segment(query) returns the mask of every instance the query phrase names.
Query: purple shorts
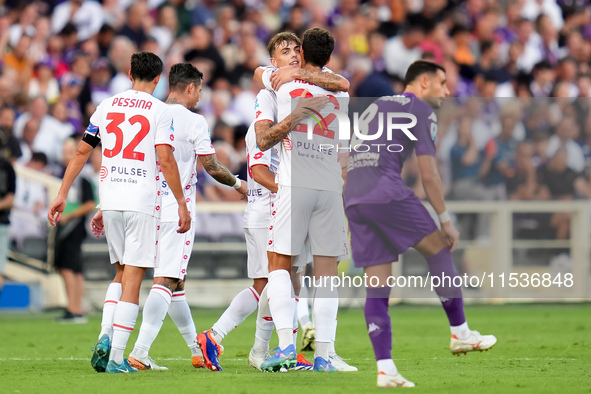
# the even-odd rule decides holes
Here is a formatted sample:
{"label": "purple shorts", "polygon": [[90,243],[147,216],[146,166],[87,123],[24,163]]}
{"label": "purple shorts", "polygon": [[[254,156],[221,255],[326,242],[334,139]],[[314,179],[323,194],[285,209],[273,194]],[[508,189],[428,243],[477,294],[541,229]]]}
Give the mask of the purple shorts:
{"label": "purple shorts", "polygon": [[398,255],[419,243],[422,239],[436,231],[437,227],[427,210],[417,196],[413,194],[404,199],[386,204],[360,204],[351,206],[346,209],[351,236],[351,246],[354,263],[357,268],[378,265],[398,260]]}

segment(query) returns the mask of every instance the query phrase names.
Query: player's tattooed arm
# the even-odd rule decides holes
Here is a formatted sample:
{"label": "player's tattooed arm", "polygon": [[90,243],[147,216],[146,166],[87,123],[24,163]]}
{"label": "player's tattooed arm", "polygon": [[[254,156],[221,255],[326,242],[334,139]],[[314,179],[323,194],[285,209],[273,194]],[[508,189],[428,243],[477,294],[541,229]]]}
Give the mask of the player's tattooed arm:
{"label": "player's tattooed arm", "polygon": [[298,103],[294,111],[280,122],[272,126],[272,122],[268,121],[263,121],[255,122],[256,141],[258,148],[262,151],[266,151],[284,139],[291,130],[307,116],[306,111],[311,110],[318,111],[328,103],[328,98],[324,96],[318,97],[306,98],[307,90],[304,90],[298,101]]}
{"label": "player's tattooed arm", "polygon": [[272,122],[264,120],[256,122],[255,125],[256,140],[258,148],[262,151],[266,151],[284,139],[291,130],[291,113],[282,121],[274,126]]}
{"label": "player's tattooed arm", "polygon": [[225,185],[229,186],[233,186],[236,182],[236,178],[222,163],[221,164],[214,153],[210,155],[200,155],[199,158],[204,168],[207,172],[210,175],[217,181]]}
{"label": "player's tattooed arm", "polygon": [[[219,182],[228,186],[234,186],[237,182],[237,178],[218,160],[216,154],[206,155],[199,156],[201,162],[203,166],[207,173]],[[247,191],[247,182],[239,179],[240,183],[240,187],[235,190],[239,193],[242,194],[242,198],[245,198]]]}
{"label": "player's tattooed arm", "polygon": [[347,92],[349,90],[350,84],[348,80],[340,75],[334,73],[300,68],[298,69],[290,68],[281,68],[271,75],[271,81],[274,89],[276,90],[284,83],[289,82],[295,79],[299,79],[311,83],[327,90],[336,92],[341,91]]}

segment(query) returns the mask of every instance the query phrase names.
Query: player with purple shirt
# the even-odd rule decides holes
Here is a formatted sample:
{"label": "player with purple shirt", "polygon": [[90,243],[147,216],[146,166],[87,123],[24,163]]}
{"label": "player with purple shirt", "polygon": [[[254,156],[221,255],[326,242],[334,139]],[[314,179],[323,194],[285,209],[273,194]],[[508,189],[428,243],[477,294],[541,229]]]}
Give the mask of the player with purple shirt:
{"label": "player with purple shirt", "polygon": [[[435,140],[437,132],[437,118],[434,110],[440,107],[445,97],[449,95],[444,68],[436,63],[420,60],[410,65],[405,77],[405,90],[402,95],[382,97],[369,106],[359,118],[359,133],[368,138],[355,138],[351,143],[351,153],[349,157],[347,183],[344,194],[346,211],[350,226],[353,257],[356,267],[363,267],[367,276],[380,278],[378,287],[368,287],[365,308],[366,323],[378,365],[378,387],[398,386],[411,388],[415,385],[400,375],[392,359],[392,335],[388,304],[390,289],[387,285],[387,279],[392,273],[391,263],[398,260],[398,255],[413,247],[427,259],[432,277],[445,275],[452,278],[457,276],[451,253],[459,243],[459,232],[452,224],[445,206],[444,193],[435,158]],[[478,350],[488,350],[497,342],[493,335],[483,335],[469,329],[464,314],[461,288],[447,283],[435,289],[449,320],[452,335],[450,350],[455,354]],[[438,214],[441,226],[441,232],[419,199],[404,183],[400,174],[404,163],[415,149],[417,155],[422,183],[430,203]],[[400,128],[387,134],[388,113],[398,113],[392,123],[409,124],[408,129]],[[376,139],[372,138],[382,126],[383,134]]]}

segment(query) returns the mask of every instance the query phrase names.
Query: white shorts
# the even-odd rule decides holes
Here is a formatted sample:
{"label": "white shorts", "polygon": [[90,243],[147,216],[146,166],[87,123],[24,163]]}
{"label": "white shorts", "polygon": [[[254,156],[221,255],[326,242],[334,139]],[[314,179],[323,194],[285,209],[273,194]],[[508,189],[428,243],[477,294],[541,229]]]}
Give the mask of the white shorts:
{"label": "white shorts", "polygon": [[343,225],[345,221],[345,216],[342,195],[331,191],[325,191],[303,188],[279,186],[273,209],[269,230],[267,250],[281,254],[295,256],[301,254],[305,244],[306,237],[310,237],[310,248],[313,255],[326,256],[338,256],[345,253],[343,242]]}
{"label": "white shorts", "polygon": [[[305,267],[309,264],[314,266],[313,255],[311,251],[311,246],[310,239],[306,238],[302,252],[297,256],[292,264],[293,267],[298,267],[297,273],[304,271]],[[346,225],[343,229],[343,254],[338,256],[337,259],[338,262],[346,260],[350,258],[350,244]]]}
{"label": "white shorts", "polygon": [[159,219],[145,213],[128,211],[103,211],[104,228],[108,246],[111,264],[118,262],[123,265],[127,265],[145,268],[153,268],[157,266],[157,250]]}
{"label": "white shorts", "polygon": [[194,240],[195,222],[192,222],[191,227],[187,232],[181,234],[176,232],[178,228],[178,222],[162,222],[160,226],[158,248],[158,265],[154,270],[154,277],[161,277],[182,279],[186,276],[188,263],[191,256]]}
{"label": "white shorts", "polygon": [[266,228],[244,228],[247,248],[247,261],[248,277],[252,279],[261,278],[268,278],[268,273],[267,238],[267,234],[268,232]]}

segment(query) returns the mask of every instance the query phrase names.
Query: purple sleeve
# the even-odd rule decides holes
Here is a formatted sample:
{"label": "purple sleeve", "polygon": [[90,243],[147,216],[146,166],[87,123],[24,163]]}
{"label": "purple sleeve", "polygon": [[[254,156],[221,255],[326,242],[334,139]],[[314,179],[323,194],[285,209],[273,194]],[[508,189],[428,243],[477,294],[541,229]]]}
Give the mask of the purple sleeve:
{"label": "purple sleeve", "polygon": [[423,155],[436,156],[435,145],[435,140],[437,133],[437,119],[435,113],[426,105],[423,106],[415,105],[421,102],[414,102],[415,110],[413,112],[417,117],[417,125],[411,130],[417,139],[415,142],[415,150],[417,156]]}

